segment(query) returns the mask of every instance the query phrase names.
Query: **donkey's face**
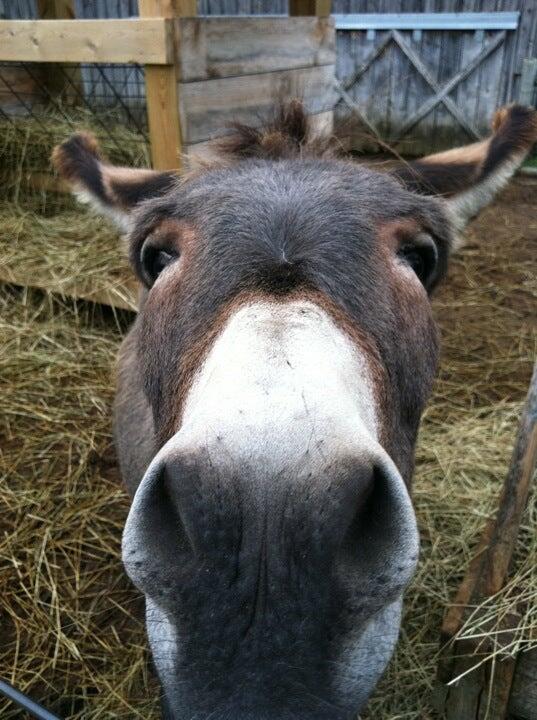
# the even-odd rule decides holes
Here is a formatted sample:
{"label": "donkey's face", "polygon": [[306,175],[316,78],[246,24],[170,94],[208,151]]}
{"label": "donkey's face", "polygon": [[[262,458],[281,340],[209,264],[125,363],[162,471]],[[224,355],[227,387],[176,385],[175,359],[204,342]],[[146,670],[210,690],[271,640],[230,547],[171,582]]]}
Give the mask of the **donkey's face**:
{"label": "donkey's face", "polygon": [[[123,358],[117,421],[122,467],[134,497],[124,536],[124,561],[129,575],[146,596],[148,633],[170,717],[184,720],[278,720],[286,718],[348,720],[365,702],[391,654],[398,633],[401,596],[414,571],[419,551],[416,523],[408,492],[418,423],[437,364],[437,338],[427,295],[445,273],[455,223],[474,213],[534,138],[534,117],[521,110],[509,112],[496,136],[482,144],[463,170],[456,156],[440,156],[387,176],[310,150],[301,109],[292,105],[267,134],[241,131],[227,143],[233,157],[177,184],[169,174],[128,174],[100,163],[89,138],[79,135],[60,148],[56,156],[60,169],[104,206],[129,214],[131,260],[145,288],[140,313]],[[517,122],[527,129],[486,174],[484,168],[495,141]],[[458,166],[460,193],[448,202],[418,194],[426,188],[441,192]],[[148,449],[137,462],[139,443]]]}

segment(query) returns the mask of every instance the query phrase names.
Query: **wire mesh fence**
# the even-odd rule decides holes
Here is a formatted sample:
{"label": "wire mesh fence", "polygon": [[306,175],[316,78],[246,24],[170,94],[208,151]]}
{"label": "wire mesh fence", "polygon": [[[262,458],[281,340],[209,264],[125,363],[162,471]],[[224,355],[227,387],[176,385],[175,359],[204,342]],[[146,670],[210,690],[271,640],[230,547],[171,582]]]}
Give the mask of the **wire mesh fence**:
{"label": "wire mesh fence", "polygon": [[2,182],[1,199],[17,200],[22,188],[25,192],[36,191],[42,194],[54,185],[50,160],[51,149],[77,129],[89,130],[95,134],[105,153],[113,162],[136,166],[149,165],[149,150],[143,67],[136,65],[85,64],[81,65],[0,62],[0,177]]}

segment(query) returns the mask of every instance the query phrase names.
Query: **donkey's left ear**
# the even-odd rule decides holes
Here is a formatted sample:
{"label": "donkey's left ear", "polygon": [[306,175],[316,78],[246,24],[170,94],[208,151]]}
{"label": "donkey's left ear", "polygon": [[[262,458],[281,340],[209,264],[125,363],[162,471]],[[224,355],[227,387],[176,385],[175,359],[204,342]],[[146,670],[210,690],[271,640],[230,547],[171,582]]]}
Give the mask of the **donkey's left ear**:
{"label": "donkey's left ear", "polygon": [[499,109],[495,114],[492,123],[492,134],[483,141],[426,157],[398,166],[392,173],[411,190],[420,194],[442,196],[451,212],[456,228],[460,230],[487,205],[505,185],[523,161],[537,139],[537,111],[517,104]]}
{"label": "donkey's left ear", "polygon": [[91,204],[102,214],[111,217],[122,230],[127,231],[130,227],[129,217],[133,209],[143,201],[163,194],[173,187],[178,176],[175,172],[159,172],[151,170],[113,166],[105,162],[101,156],[95,137],[89,133],[77,133],[63,143],[55,147],[52,156],[52,162],[61,178],[72,184],[74,194],[82,201]]}

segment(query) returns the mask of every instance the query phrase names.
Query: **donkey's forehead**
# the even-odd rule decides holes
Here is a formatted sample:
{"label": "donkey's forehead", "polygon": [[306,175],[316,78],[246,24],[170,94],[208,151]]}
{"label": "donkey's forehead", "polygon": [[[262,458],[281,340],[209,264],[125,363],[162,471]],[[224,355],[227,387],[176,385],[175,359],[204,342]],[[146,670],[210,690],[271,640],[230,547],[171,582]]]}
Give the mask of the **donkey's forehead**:
{"label": "donkey's forehead", "polygon": [[[391,176],[350,162],[334,160],[292,160],[284,161],[254,160],[209,170],[184,181],[163,198],[148,203],[138,217],[140,224],[163,217],[180,216],[198,218],[220,225],[235,222],[262,221],[271,219],[284,209],[293,215],[340,225],[351,219],[368,222],[402,216],[414,216],[426,222],[446,222],[440,203],[432,199],[419,197],[408,191]],[[227,208],[233,213],[232,217],[224,212]]]}

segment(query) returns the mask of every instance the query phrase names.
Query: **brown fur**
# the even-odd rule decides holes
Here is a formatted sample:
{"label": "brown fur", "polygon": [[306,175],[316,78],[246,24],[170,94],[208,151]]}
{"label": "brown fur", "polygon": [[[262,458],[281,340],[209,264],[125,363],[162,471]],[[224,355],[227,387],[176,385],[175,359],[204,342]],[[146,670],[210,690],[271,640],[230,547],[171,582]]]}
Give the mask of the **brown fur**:
{"label": "brown fur", "polygon": [[[493,135],[485,140],[403,164],[394,170],[393,174],[410,189],[421,193],[451,196],[466,189],[497,168],[502,162],[518,153],[526,153],[537,140],[537,111],[512,104],[499,109],[492,119]],[[265,160],[277,160],[297,158],[335,158],[344,155],[341,145],[333,135],[316,135],[300,101],[294,100],[278,106],[271,120],[261,127],[256,128],[237,123],[233,124],[229,134],[213,141],[211,158],[190,160],[190,170],[183,174],[182,183],[187,182],[208,171],[250,158]],[[159,173],[149,170],[111,167],[101,157],[96,139],[91,133],[78,133],[69,140],[55,148],[52,155],[52,163],[62,178],[90,190],[101,202],[126,210],[142,198],[167,191],[172,185],[173,173]]]}
{"label": "brown fur", "polygon": [[271,160],[298,157],[335,157],[341,154],[341,147],[334,136],[317,136],[313,133],[310,122],[303,105],[298,99],[281,105],[276,110],[273,119],[259,129],[238,123],[232,124],[232,133],[215,142],[214,147],[217,155],[223,158],[238,160],[248,158]]}
{"label": "brown fur", "polygon": [[58,174],[66,181],[75,182],[80,182],[79,172],[80,164],[78,160],[76,152],[80,154],[86,154],[92,157],[96,160],[102,160],[99,145],[94,135],[89,132],[79,132],[70,139],[70,140],[55,147],[52,152],[51,161]]}
{"label": "brown fur", "polygon": [[93,200],[110,209],[125,211],[130,209],[142,200],[168,191],[176,182],[176,174],[167,172],[162,173],[147,169],[115,167],[106,163],[101,154],[96,139],[91,133],[79,132],[53,150],[51,158],[53,165],[61,177],[77,187],[89,193]]}

